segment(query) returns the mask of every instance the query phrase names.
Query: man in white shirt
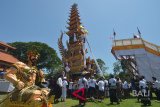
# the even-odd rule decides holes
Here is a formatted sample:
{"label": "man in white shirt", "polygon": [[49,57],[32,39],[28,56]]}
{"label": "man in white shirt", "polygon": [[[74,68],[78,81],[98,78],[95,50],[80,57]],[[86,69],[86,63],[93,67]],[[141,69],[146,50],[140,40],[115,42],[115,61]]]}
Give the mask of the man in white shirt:
{"label": "man in white shirt", "polygon": [[69,84],[68,90],[68,94],[70,98],[72,97],[73,87],[73,83],[72,79],[70,79]]}
{"label": "man in white shirt", "polygon": [[64,101],[65,102],[67,94],[66,95],[67,91],[67,87],[68,83],[66,79],[68,78],[64,77],[62,83],[62,94],[61,98],[62,96],[62,101]]}
{"label": "man in white shirt", "polygon": [[89,90],[88,88],[89,96],[90,98],[94,99],[95,93],[96,92],[95,88],[96,84],[97,84],[95,78],[94,80],[94,76],[91,76],[91,79],[89,79],[88,84]]}
{"label": "man in white shirt", "polygon": [[157,100],[160,100],[160,81],[159,81],[154,77],[152,77],[153,81],[153,86],[155,94],[157,98]]}
{"label": "man in white shirt", "polygon": [[150,106],[151,104],[150,97],[150,93],[148,88],[146,80],[145,81],[144,76],[142,76],[141,78],[140,76],[139,87],[140,91],[138,93],[138,103],[140,98],[141,99],[141,103],[143,103],[145,105],[149,104]]}
{"label": "man in white shirt", "polygon": [[128,89],[129,87],[128,82],[125,80],[122,86],[124,90],[125,89]]}
{"label": "man in white shirt", "polygon": [[114,103],[112,102],[117,102],[118,105],[119,103],[117,93],[116,88],[117,90],[116,82],[117,84],[117,82],[113,75],[110,75],[109,84],[109,89],[110,101],[112,105]]}
{"label": "man in white shirt", "polygon": [[[81,92],[78,94],[85,99],[86,95],[86,89],[88,86],[88,82],[83,73],[80,79],[79,78],[78,84],[79,90],[83,90],[83,93]],[[85,101],[80,98],[79,101],[79,105],[85,105]],[[77,91],[78,91],[78,90],[77,89]]]}
{"label": "man in white shirt", "polygon": [[108,97],[109,95],[109,87],[108,80],[106,79],[104,80],[105,86],[105,90],[104,88],[105,93],[105,97]]}
{"label": "man in white shirt", "polygon": [[61,88],[62,86],[62,77],[59,77],[57,81],[57,83]]}
{"label": "man in white shirt", "polygon": [[120,102],[121,100],[122,102],[122,82],[120,78],[118,77],[116,78],[117,82],[117,96]]}
{"label": "man in white shirt", "polygon": [[60,75],[57,80],[54,88],[55,88],[55,94],[54,103],[60,102],[57,100],[61,97],[62,93],[62,75]]}
{"label": "man in white shirt", "polygon": [[146,83],[147,82],[145,78],[145,76],[141,76],[142,80]]}
{"label": "man in white shirt", "polygon": [[88,83],[87,79],[83,76],[83,77],[79,79],[78,84],[79,89],[84,88],[85,88],[86,90]]}
{"label": "man in white shirt", "polygon": [[129,86],[127,80],[125,79],[122,85],[124,95],[124,99],[127,99],[129,96]]}
{"label": "man in white shirt", "polygon": [[73,87],[73,91],[76,91],[78,88],[78,81],[74,80],[73,85],[72,89]]}
{"label": "man in white shirt", "polygon": [[145,91],[147,87],[147,85],[145,81],[144,80],[140,80],[139,83],[139,87],[142,92],[146,92]]}
{"label": "man in white shirt", "polygon": [[99,101],[102,102],[104,94],[104,87],[105,85],[103,77],[101,77],[97,85],[98,85],[99,91]]}

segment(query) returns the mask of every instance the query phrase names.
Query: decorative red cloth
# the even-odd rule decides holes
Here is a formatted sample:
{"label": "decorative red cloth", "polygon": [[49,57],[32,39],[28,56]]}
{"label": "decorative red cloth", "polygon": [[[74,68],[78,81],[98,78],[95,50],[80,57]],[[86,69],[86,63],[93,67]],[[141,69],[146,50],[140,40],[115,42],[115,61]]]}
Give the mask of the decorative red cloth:
{"label": "decorative red cloth", "polygon": [[[85,94],[85,88],[80,88],[82,89],[77,90],[72,93],[72,95],[80,100],[85,101],[86,101]],[[80,93],[81,93],[81,94],[80,95]]]}

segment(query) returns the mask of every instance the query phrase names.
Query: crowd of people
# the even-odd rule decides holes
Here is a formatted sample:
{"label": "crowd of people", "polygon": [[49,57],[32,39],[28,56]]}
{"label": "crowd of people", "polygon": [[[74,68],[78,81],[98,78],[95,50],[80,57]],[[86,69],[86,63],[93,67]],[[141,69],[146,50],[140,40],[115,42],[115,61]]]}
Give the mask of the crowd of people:
{"label": "crowd of people", "polygon": [[[94,75],[89,78],[90,77],[85,77],[83,74],[78,80],[74,80],[74,81],[71,79],[69,80],[61,75],[55,82],[51,81],[49,82],[55,83],[49,88],[51,88],[55,95],[55,99],[54,102],[56,103],[60,101],[58,101],[61,97],[61,101],[66,101],[66,98],[75,98],[79,99],[79,105],[85,105],[86,101],[89,100],[93,101],[97,100],[100,102],[101,102],[105,99],[103,98],[109,98],[110,100],[110,104],[112,104],[115,102],[116,104],[120,104],[121,101],[125,99],[127,99],[131,97],[131,95],[137,97],[137,101],[143,100],[141,99],[145,97],[150,100],[152,97],[152,93],[155,93],[156,96],[158,101],[160,101],[160,83],[154,76],[152,82],[150,81],[151,82],[146,81],[144,76],[142,76],[138,78],[134,78],[130,80],[124,79],[121,80],[119,77],[114,77],[114,75],[109,75],[111,76],[107,79],[106,79],[103,77],[102,77],[95,79]],[[149,92],[146,97],[145,95],[147,95],[145,93],[149,91]]]}

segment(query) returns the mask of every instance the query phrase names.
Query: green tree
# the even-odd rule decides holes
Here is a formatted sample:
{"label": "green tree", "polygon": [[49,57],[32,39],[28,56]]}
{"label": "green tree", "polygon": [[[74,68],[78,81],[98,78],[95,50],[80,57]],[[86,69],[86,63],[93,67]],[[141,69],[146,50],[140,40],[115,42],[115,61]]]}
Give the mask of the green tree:
{"label": "green tree", "polygon": [[118,62],[113,63],[113,71],[115,75],[119,74],[120,72],[124,72],[123,71],[121,64],[121,61],[116,61]]}
{"label": "green tree", "polygon": [[104,75],[105,73],[106,75],[106,71],[108,68],[108,66],[107,68],[105,62],[101,59],[97,59],[98,64]]}
{"label": "green tree", "polygon": [[128,60],[122,60],[115,62],[113,65],[114,69],[113,67],[114,75],[120,77],[122,80],[127,79],[129,81],[131,76],[127,71],[126,73],[127,70],[126,65],[126,61]]}
{"label": "green tree", "polygon": [[62,66],[62,63],[60,59],[57,55],[56,51],[52,48],[47,45],[47,44],[39,42],[13,42],[15,43],[10,43],[10,45],[16,47],[17,49],[13,51],[10,51],[10,53],[16,57],[21,61],[25,63],[29,62],[27,60],[27,51],[34,50],[36,50],[40,55],[40,57],[37,62],[37,67],[40,69],[46,69],[46,70],[51,72],[52,71],[53,71],[58,68]]}
{"label": "green tree", "polygon": [[128,82],[130,79],[131,79],[129,74],[125,72],[120,72],[118,75],[119,78],[121,78],[121,80],[127,79]]}

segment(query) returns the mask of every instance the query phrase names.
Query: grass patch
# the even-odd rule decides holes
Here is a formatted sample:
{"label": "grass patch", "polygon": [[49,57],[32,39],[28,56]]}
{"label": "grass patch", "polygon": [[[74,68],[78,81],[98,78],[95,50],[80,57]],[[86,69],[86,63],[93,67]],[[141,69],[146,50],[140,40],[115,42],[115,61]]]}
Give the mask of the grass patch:
{"label": "grass patch", "polygon": [[[134,98],[123,100],[118,106],[115,102],[113,105],[110,105],[110,103],[109,98],[105,98],[107,99],[103,100],[103,102],[97,102],[99,101],[91,102],[87,102],[85,106],[83,107],[146,107],[144,106],[140,103],[138,103],[136,98]],[[67,99],[66,102],[59,102],[58,104],[54,104],[54,106],[52,107],[79,107],[78,102],[79,104],[78,100]],[[155,101],[157,100],[152,100],[152,105],[149,107],[160,107],[160,102]]]}
{"label": "grass patch", "polygon": [[[115,102],[113,105],[110,105],[110,103],[109,98],[105,98],[107,99],[103,100],[103,102],[97,102],[99,101],[92,102],[88,101],[84,107],[146,107],[144,106],[140,103],[138,103],[136,98],[132,98],[124,100],[121,100],[123,101],[119,103],[121,104],[117,105]],[[66,102],[60,102],[58,103],[53,105],[53,107],[79,107],[79,101],[75,99],[67,99]],[[150,101],[152,102],[152,105],[149,107],[160,107],[160,102],[158,102],[155,100]],[[7,94],[5,93],[0,93],[0,102]]]}

